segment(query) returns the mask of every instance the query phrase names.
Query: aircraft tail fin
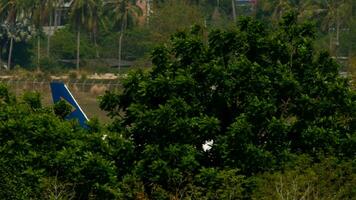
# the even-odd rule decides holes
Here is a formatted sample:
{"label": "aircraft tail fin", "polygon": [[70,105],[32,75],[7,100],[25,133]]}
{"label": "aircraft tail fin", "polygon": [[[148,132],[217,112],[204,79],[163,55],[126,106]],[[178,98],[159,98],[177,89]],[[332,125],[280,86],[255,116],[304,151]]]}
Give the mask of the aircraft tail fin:
{"label": "aircraft tail fin", "polygon": [[50,85],[52,93],[53,102],[56,103],[61,100],[63,100],[73,107],[73,111],[65,117],[67,118],[65,119],[77,119],[82,127],[86,127],[86,123],[88,122],[88,118],[79,105],[65,84],[61,82],[51,82]]}

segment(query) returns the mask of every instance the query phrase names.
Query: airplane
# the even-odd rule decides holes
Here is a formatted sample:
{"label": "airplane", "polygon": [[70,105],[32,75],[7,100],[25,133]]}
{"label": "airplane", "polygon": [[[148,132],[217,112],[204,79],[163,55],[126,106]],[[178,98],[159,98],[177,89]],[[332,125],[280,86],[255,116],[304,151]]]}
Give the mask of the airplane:
{"label": "airplane", "polygon": [[56,103],[62,100],[66,101],[68,104],[72,106],[74,110],[69,114],[66,116],[66,120],[77,119],[79,123],[83,128],[87,128],[87,123],[89,120],[87,116],[83,111],[75,99],[66,85],[62,82],[51,82],[50,84],[52,95],[53,102]]}

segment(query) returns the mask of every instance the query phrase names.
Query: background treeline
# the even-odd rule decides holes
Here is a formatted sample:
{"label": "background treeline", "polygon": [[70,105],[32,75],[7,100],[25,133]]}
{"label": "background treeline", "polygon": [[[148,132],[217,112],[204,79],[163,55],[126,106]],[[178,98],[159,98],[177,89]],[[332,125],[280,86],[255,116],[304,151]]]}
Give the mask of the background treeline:
{"label": "background treeline", "polygon": [[72,68],[80,66],[97,71],[103,70],[103,60],[107,61],[106,66],[127,66],[127,61],[136,61],[132,63],[141,66],[150,65],[148,57],[153,48],[168,39],[174,31],[186,28],[194,24],[201,25],[209,29],[233,27],[238,17],[242,15],[252,16],[274,27],[283,14],[292,11],[298,12],[299,20],[312,20],[317,26],[317,48],[323,50],[327,49],[331,55],[339,60],[350,71],[354,70],[356,61],[356,3],[352,0],[263,0],[247,3],[231,0],[0,0],[0,52],[1,68],[12,68],[16,65],[27,68],[37,68],[43,70],[53,70],[61,67]]}
{"label": "background treeline", "polygon": [[[318,33],[310,22],[299,23],[296,14],[288,14],[273,28],[248,18],[241,19],[233,29],[207,32],[204,27],[194,26],[188,31],[175,33],[167,43],[155,49],[151,55],[153,66],[151,70],[137,70],[130,73],[123,81],[123,90],[119,92],[111,91],[101,97],[100,106],[114,120],[104,128],[95,118],[91,120],[87,129],[80,128],[76,122],[63,119],[72,108],[63,102],[50,107],[42,107],[38,93],[28,93],[19,98],[14,97],[4,85],[0,87],[0,199],[153,199],[158,200],[173,199],[272,199],[356,199],[356,165],[355,160],[356,138],[356,92],[350,88],[349,81],[339,75],[339,66],[326,51],[315,51],[314,40]],[[209,149],[202,148],[205,143],[211,144]]]}

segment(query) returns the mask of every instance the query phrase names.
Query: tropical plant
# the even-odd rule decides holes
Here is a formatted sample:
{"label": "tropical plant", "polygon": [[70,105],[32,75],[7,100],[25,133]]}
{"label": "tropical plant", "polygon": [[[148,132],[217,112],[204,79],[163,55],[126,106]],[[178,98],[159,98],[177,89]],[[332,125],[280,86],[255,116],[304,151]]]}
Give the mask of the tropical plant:
{"label": "tropical plant", "polygon": [[329,0],[331,1],[326,1],[321,4],[321,8],[322,22],[322,31],[328,31],[329,37],[329,50],[333,55],[338,56],[338,51],[340,43],[340,33],[343,28],[348,28],[350,24],[352,17],[352,1],[348,0],[342,1]]}
{"label": "tropical plant", "polygon": [[10,70],[11,66],[12,53],[14,42],[14,27],[18,17],[20,14],[23,8],[20,0],[3,0],[1,1],[0,2],[0,13],[1,17],[3,20],[2,22],[7,24],[6,26],[8,38],[10,39],[9,49],[8,52],[8,56],[7,69]]}
{"label": "tropical plant", "polygon": [[40,71],[41,50],[41,38],[43,30],[43,26],[45,18],[45,14],[44,12],[47,7],[47,5],[49,1],[47,0],[37,0],[34,2],[33,9],[33,13],[32,20],[35,25],[37,33],[37,71]]}
{"label": "tropical plant", "polygon": [[91,19],[92,18],[94,13],[93,12],[96,6],[96,1],[94,0],[75,0],[70,3],[72,3],[70,13],[71,23],[73,28],[76,30],[77,34],[77,46],[76,67],[79,72],[80,62],[80,41],[81,31],[88,28],[89,19]]}
{"label": "tropical plant", "polygon": [[138,16],[142,14],[142,10],[136,5],[136,1],[132,0],[113,0],[107,2],[106,5],[108,9],[112,9],[114,16],[114,25],[118,26],[118,28],[117,28],[120,32],[118,41],[119,45],[118,50],[118,65],[119,71],[121,70],[122,54],[122,41],[126,30],[128,26],[135,24]]}
{"label": "tropical plant", "polygon": [[102,0],[97,0],[95,5],[92,9],[92,14],[88,20],[88,29],[92,35],[92,38],[95,48],[96,59],[100,57],[98,43],[97,41],[99,32],[99,27],[103,27],[106,28],[107,24],[106,26],[107,21],[105,19],[103,15],[104,3]]}

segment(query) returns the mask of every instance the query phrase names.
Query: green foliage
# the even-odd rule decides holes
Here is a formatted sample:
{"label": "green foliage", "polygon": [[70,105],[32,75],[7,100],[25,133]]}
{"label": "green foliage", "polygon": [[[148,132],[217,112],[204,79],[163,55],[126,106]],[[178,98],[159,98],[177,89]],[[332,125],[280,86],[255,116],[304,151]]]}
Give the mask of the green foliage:
{"label": "green foliage", "polygon": [[28,92],[23,95],[23,100],[32,110],[33,108],[33,110],[42,108],[42,105],[40,95],[39,93],[34,93]]}
{"label": "green foliage", "polygon": [[58,61],[58,60],[53,57],[43,57],[45,58],[41,58],[40,61],[41,70],[47,72],[52,73],[56,73],[63,72],[64,70],[64,65],[59,62]]}
{"label": "green foliage", "polygon": [[41,189],[43,190],[42,199],[57,200],[66,200],[73,199],[75,196],[75,192],[72,184],[70,183],[64,183],[59,181],[57,177],[44,177],[41,181]]}
{"label": "green foliage", "polygon": [[220,170],[213,168],[202,168],[199,174],[197,174],[194,181],[197,186],[196,186],[195,190],[191,191],[191,195],[192,199],[243,199],[243,185],[245,181],[243,176],[239,175],[238,170],[234,169],[235,170]]}
{"label": "green foliage", "polygon": [[68,104],[65,100],[62,100],[58,102],[54,105],[53,109],[54,109],[55,116],[56,115],[61,118],[63,119],[69,114],[72,112],[72,106]]}
{"label": "green foliage", "polygon": [[[100,105],[114,120],[107,128],[94,119],[89,122],[87,129],[82,129],[78,124],[63,119],[73,109],[63,100],[51,107],[43,107],[38,93],[25,93],[21,99],[16,99],[5,86],[0,85],[0,177],[0,199],[207,199],[246,199],[321,198],[352,199],[356,195],[355,186],[356,110],[356,95],[349,85],[349,80],[339,76],[339,65],[326,53],[316,51],[313,47],[315,36],[313,25],[309,23],[298,24],[296,15],[290,14],[285,16],[276,29],[270,29],[258,22],[247,18],[240,20],[236,28],[228,30],[215,30],[207,34],[205,29],[195,25],[189,32],[177,32],[168,43],[154,50],[152,56],[153,70],[135,70],[123,79],[123,89],[121,93],[107,92],[101,99]],[[212,142],[210,149],[204,149],[202,145]]]}
{"label": "green foliage", "polygon": [[0,85],[0,105],[3,105],[11,103],[14,99],[14,97],[11,93],[10,95],[8,88],[5,85],[1,84]]}
{"label": "green foliage", "polygon": [[[140,156],[141,158],[135,167],[134,173],[140,175],[140,178],[145,182],[154,183],[162,189],[170,191],[173,191],[180,187],[184,187],[185,184],[191,182],[192,176],[199,167],[199,163],[197,161],[197,151],[192,147],[188,145],[171,145],[161,150],[157,145],[147,145]],[[153,190],[155,189],[148,186],[147,190]]]}
{"label": "green foliage", "polygon": [[[59,6],[57,1],[46,1],[2,0],[0,8],[0,20],[2,25],[0,29],[0,55],[7,58],[10,52],[9,44],[11,38],[15,38],[13,61],[20,66],[28,68],[37,66],[37,56],[46,57],[41,64],[41,69],[45,70],[52,69],[47,65],[53,65],[57,68],[59,63],[63,66],[71,65],[71,61],[63,63],[62,60],[75,59],[76,43],[75,32],[80,29],[81,34],[80,51],[80,57],[93,59],[104,58],[114,59],[118,57],[119,38],[122,38],[122,59],[127,60],[147,60],[146,56],[157,43],[165,42],[171,34],[195,24],[203,25],[210,30],[217,28],[229,29],[236,23],[235,16],[251,16],[263,21],[270,26],[277,26],[278,22],[286,12],[296,11],[299,20],[315,21],[318,32],[318,49],[323,50],[327,49],[333,57],[340,57],[339,62],[350,68],[350,57],[355,54],[355,4],[353,0],[346,0],[340,1],[336,0],[322,1],[307,0],[303,1],[287,0],[273,0],[255,1],[256,4],[245,2],[235,2],[231,0],[191,0],[187,1],[171,0],[161,0],[148,3],[146,1],[126,0],[105,1],[101,0],[76,0],[70,3],[69,9],[55,16],[54,11]],[[47,38],[41,37],[39,48],[35,45],[38,34],[46,32],[51,25],[52,31],[56,28],[54,37],[49,34]],[[62,25],[66,26],[65,31],[56,29]],[[55,18],[62,23],[58,24],[53,22]]]}
{"label": "green foliage", "polygon": [[[183,29],[187,28],[193,24],[203,25],[204,21],[204,17],[199,9],[196,5],[192,5],[184,1],[172,0],[174,1],[167,1],[161,4],[160,8],[154,13],[150,19],[150,32],[152,36],[151,41],[161,43],[167,41],[172,34],[179,30],[183,30]],[[176,11],[179,10],[179,12]]]}
{"label": "green foliage", "polygon": [[320,163],[312,165],[309,163],[303,163],[307,166],[298,166],[293,169],[289,169],[283,172],[267,173],[259,176],[254,180],[257,185],[252,195],[252,199],[316,199],[354,199],[356,191],[354,187],[356,182],[355,169],[355,165],[354,161],[343,161],[333,158],[326,158]]}
{"label": "green foliage", "polygon": [[31,187],[27,186],[25,181],[21,173],[19,173],[15,170],[13,170],[12,166],[6,165],[5,166],[4,161],[1,157],[0,172],[0,188],[1,186],[0,197],[2,199],[9,199],[20,200],[29,199],[29,195],[31,194]]}
{"label": "green foliage", "polygon": [[14,65],[18,65],[26,67],[32,67],[28,64],[31,63],[31,57],[33,57],[33,53],[29,50],[32,46],[32,45],[26,42],[19,42],[15,44],[13,51],[13,59]]}
{"label": "green foliage", "polygon": [[119,195],[118,180],[125,175],[130,168],[132,161],[133,147],[131,142],[114,133],[104,132],[100,127],[96,127],[92,124],[90,130],[84,130],[76,124],[62,120],[68,105],[62,102],[54,106],[54,110],[60,110],[58,118],[51,108],[43,108],[39,99],[39,95],[35,93],[26,93],[18,104],[5,87],[1,85],[0,128],[0,154],[1,186],[4,190],[0,190],[0,198],[5,199],[36,199],[67,198],[86,199],[90,197],[98,199],[114,199]]}
{"label": "green foliage", "polygon": [[[75,32],[72,31],[67,27],[64,28],[59,30],[55,32],[55,34],[51,39],[52,46],[51,47],[51,53],[53,57],[66,60],[67,59],[75,59],[76,57],[76,37]],[[80,54],[81,58],[93,58],[95,55],[95,50],[93,46],[85,35],[82,35],[85,37],[81,37],[80,50]]]}
{"label": "green foliage", "polygon": [[[351,90],[347,80],[338,75],[339,65],[334,62],[326,52],[319,53],[312,47],[315,36],[314,26],[310,23],[297,23],[297,17],[293,13],[285,16],[276,30],[269,29],[259,22],[246,18],[240,20],[236,29],[224,31],[220,30],[211,31],[207,40],[201,27],[193,27],[190,32],[179,32],[174,35],[168,44],[155,49],[152,56],[153,68],[149,73],[141,70],[130,73],[124,82],[124,90],[121,94],[108,93],[102,98],[101,105],[116,121],[112,125],[112,129],[121,131],[126,136],[134,141],[138,155],[146,155],[137,163],[146,163],[144,169],[135,173],[142,178],[145,185],[152,183],[158,184],[160,189],[174,193],[174,189],[165,187],[179,185],[181,181],[179,173],[173,177],[167,176],[161,169],[169,171],[175,168],[183,175],[187,168],[179,169],[184,160],[178,160],[172,165],[169,157],[164,156],[173,147],[194,147],[195,151],[184,151],[178,158],[190,157],[197,165],[186,174],[196,174],[196,168],[209,167],[240,169],[240,173],[250,176],[257,173],[280,169],[301,153],[310,154],[315,160],[320,155],[331,155],[352,158],[355,154],[344,147],[354,145],[355,125],[355,92]],[[213,148],[206,152],[202,148],[204,142],[214,140]],[[174,182],[164,182],[169,179]]]}

